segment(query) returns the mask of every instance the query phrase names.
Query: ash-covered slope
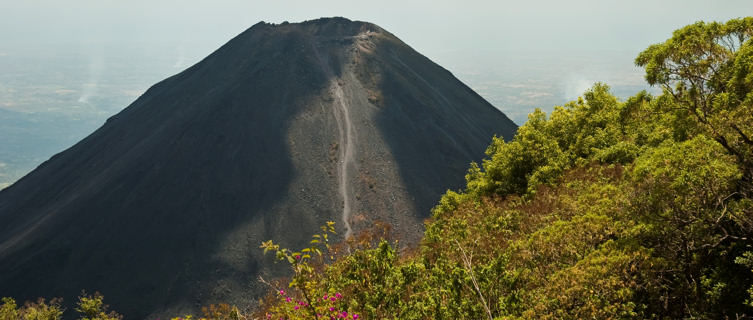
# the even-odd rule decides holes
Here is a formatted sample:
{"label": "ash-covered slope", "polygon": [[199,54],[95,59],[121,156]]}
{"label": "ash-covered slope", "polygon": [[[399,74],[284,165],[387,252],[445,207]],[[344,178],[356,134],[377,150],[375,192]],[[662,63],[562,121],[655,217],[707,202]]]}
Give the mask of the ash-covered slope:
{"label": "ash-covered slope", "polygon": [[299,246],[324,222],[332,219],[343,233],[368,227],[375,219],[392,223],[396,233],[411,241],[420,237],[421,223],[445,189],[461,187],[469,161],[479,161],[493,134],[512,137],[516,126],[504,115],[446,71],[376,25],[339,18],[278,25],[260,23],[251,27],[196,65],[151,87],[146,93],[84,140],[55,156],[10,187],[0,191],[0,295],[26,299],[42,296],[63,296],[69,303],[83,289],[102,292],[113,308],[134,319],[165,312],[191,311],[198,306],[221,301],[247,306],[262,290],[255,277],[262,272],[279,272],[270,257],[262,257],[259,242],[270,238],[287,246]]}

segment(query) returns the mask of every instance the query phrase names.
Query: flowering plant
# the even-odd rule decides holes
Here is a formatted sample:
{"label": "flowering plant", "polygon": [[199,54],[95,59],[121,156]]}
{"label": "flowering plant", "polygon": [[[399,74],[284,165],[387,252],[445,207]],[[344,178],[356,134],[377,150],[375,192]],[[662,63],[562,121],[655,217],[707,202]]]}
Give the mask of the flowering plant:
{"label": "flowering plant", "polygon": [[313,235],[308,247],[298,251],[282,248],[271,240],[263,242],[260,247],[264,249],[264,253],[274,251],[277,259],[289,263],[293,271],[293,276],[287,287],[293,289],[289,292],[279,288],[276,295],[280,302],[267,311],[266,319],[302,319],[306,318],[323,319],[362,319],[359,314],[348,312],[347,304],[343,299],[343,295],[339,292],[335,292],[326,287],[326,283],[318,283],[317,278],[317,270],[315,266],[322,265],[327,261],[334,260],[330,244],[330,235],[336,234],[334,227],[334,222],[329,221],[326,225],[321,227],[322,233]]}

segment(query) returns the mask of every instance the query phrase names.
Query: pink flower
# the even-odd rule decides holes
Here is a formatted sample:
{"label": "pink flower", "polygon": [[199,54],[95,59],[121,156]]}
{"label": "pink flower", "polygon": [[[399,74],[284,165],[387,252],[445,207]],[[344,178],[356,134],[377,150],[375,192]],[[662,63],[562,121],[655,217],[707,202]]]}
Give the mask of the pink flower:
{"label": "pink flower", "polygon": [[279,294],[284,296],[285,295],[285,291],[283,290],[279,290]]}
{"label": "pink flower", "polygon": [[335,297],[331,297],[330,299],[331,301],[335,301],[337,299]]}
{"label": "pink flower", "polygon": [[343,298],[341,297],[343,296],[339,293],[336,293],[336,295],[335,295],[337,299]]}
{"label": "pink flower", "polygon": [[299,309],[299,306],[294,306],[294,309],[297,310]]}
{"label": "pink flower", "polygon": [[334,307],[330,307],[329,310],[330,311],[334,311]]}
{"label": "pink flower", "polygon": [[302,259],[301,258],[301,255],[297,255],[294,257],[298,260]]}
{"label": "pink flower", "polygon": [[359,315],[357,314],[353,314],[352,316],[354,320],[358,319],[359,317]]}
{"label": "pink flower", "polygon": [[286,300],[286,302],[290,302],[293,300],[289,297],[287,297]]}

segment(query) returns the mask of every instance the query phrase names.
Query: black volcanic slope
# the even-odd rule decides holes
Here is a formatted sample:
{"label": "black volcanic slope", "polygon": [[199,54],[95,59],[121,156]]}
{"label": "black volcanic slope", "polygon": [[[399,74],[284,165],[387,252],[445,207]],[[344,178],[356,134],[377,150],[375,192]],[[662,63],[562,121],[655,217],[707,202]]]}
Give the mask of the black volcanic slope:
{"label": "black volcanic slope", "polygon": [[278,274],[283,265],[276,265],[257,248],[262,240],[273,239],[289,247],[301,244],[324,222],[332,219],[343,233],[368,227],[375,219],[389,222],[409,241],[421,236],[421,223],[445,189],[461,187],[469,161],[479,161],[493,134],[511,138],[516,128],[513,122],[445,70],[376,25],[336,17],[294,24],[256,24],[192,67],[157,84],[84,140],[55,156],[10,187],[0,191],[0,295],[22,299],[62,296],[70,303],[82,289],[102,292],[112,307],[132,318],[194,310],[197,306],[223,301],[247,306],[262,290],[256,279],[260,272]]}

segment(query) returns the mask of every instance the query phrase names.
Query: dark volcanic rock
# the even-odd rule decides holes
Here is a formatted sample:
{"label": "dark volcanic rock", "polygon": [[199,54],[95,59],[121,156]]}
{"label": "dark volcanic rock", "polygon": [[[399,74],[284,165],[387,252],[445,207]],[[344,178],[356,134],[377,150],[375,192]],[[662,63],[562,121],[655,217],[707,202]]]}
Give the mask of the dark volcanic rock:
{"label": "dark volcanic rock", "polygon": [[22,299],[61,296],[71,303],[82,289],[102,292],[112,307],[132,318],[196,310],[197,306],[222,301],[247,306],[263,291],[256,279],[260,272],[278,274],[282,265],[276,265],[257,248],[262,240],[272,239],[286,246],[299,246],[326,220],[336,221],[343,234],[347,229],[343,216],[356,231],[380,220],[392,223],[397,234],[411,242],[420,238],[422,221],[446,189],[460,187],[469,162],[480,160],[493,134],[511,138],[516,128],[513,122],[445,70],[374,24],[336,18],[281,25],[256,24],[192,67],[151,87],[146,93],[81,142],[55,156],[10,187],[0,191],[0,295]]}

